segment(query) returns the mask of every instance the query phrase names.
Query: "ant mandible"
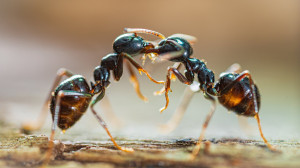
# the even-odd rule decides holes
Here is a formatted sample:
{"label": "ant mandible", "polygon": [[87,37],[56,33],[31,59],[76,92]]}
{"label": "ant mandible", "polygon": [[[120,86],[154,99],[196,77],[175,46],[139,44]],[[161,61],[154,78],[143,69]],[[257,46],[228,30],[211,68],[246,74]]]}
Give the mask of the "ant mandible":
{"label": "ant mandible", "polygon": [[[202,130],[196,146],[192,153],[191,158],[195,158],[200,151],[201,143],[204,137],[204,134],[210,120],[216,109],[216,99],[212,96],[217,96],[220,103],[229,110],[233,111],[239,115],[250,117],[254,117],[257,121],[260,133],[261,136],[268,148],[273,151],[275,150],[267,141],[262,132],[259,115],[260,99],[260,95],[257,87],[253,81],[250,72],[246,70],[240,73],[240,67],[238,64],[234,64],[228,69],[226,73],[221,74],[220,78],[215,84],[215,79],[213,71],[207,68],[206,63],[198,59],[191,57],[193,50],[189,41],[195,42],[195,38],[186,35],[178,34],[178,36],[174,35],[167,38],[163,37],[156,47],[148,49],[145,53],[159,55],[163,54],[164,55],[173,56],[168,60],[178,63],[173,66],[168,68],[165,85],[164,89],[157,93],[161,93],[165,92],[166,104],[160,111],[161,112],[167,108],[169,103],[168,93],[170,90],[171,79],[176,76],[183,84],[191,85],[194,81],[194,74],[197,75],[199,83],[195,82],[196,87],[203,92],[205,98],[212,102],[212,106],[202,127]],[[183,100],[182,106],[177,110],[180,115],[174,116],[174,122],[171,122],[166,126],[175,127],[182,116],[186,108],[191,96],[186,96],[189,100]],[[142,33],[148,32],[142,29],[126,28],[127,32]],[[181,63],[185,66],[184,76],[179,70]]]}
{"label": "ant mandible", "polygon": [[[132,57],[143,53],[147,50],[154,47],[154,45],[146,41],[135,33],[127,33],[121,35],[114,40],[113,47],[114,52],[102,58],[100,66],[97,66],[94,70],[94,77],[95,83],[91,82],[91,88],[88,84],[85,78],[80,75],[75,75],[70,71],[63,68],[59,70],[49,95],[45,103],[44,108],[47,107],[50,101],[50,109],[53,121],[52,125],[48,151],[46,153],[46,157],[44,161],[44,165],[48,163],[52,154],[55,131],[57,125],[64,132],[78,121],[88,108],[90,106],[92,112],[105,130],[116,148],[126,152],[133,152],[133,148],[126,148],[118,145],[110,133],[105,122],[100,115],[98,115],[94,109],[94,105],[102,99],[105,95],[105,91],[110,83],[110,71],[113,71],[113,76],[116,81],[119,81],[123,73],[123,63],[125,62],[129,71],[132,82],[139,97],[145,101],[148,99],[142,95],[139,89],[139,84],[133,70],[132,65],[141,73],[145,73],[150,80],[158,84],[164,84],[164,82],[154,80],[147,71],[140,66]],[[41,127],[42,122],[38,121],[38,123],[26,125],[23,126],[23,130],[28,131],[37,129]],[[41,116],[45,117],[48,111],[44,109]],[[60,83],[63,76],[69,77]],[[148,31],[149,33],[160,35],[153,31]]]}

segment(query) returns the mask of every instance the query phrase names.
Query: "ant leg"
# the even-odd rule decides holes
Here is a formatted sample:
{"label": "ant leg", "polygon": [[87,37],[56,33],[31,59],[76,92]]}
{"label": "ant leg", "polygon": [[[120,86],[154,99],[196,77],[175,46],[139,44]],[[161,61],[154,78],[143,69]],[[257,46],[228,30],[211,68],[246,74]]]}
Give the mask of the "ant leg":
{"label": "ant leg", "polygon": [[191,157],[190,155],[191,159],[195,159],[195,158],[198,154],[201,148],[201,144],[203,140],[205,132],[210,120],[214,113],[216,108],[216,102],[214,98],[205,92],[204,94],[205,98],[209,99],[212,103],[212,105],[210,111],[207,115],[204,123],[202,126],[202,130],[200,134],[199,138],[195,147],[192,152]]}
{"label": "ant leg", "polygon": [[239,76],[237,76],[235,80],[230,83],[232,84],[227,85],[220,93],[220,95],[222,95],[224,94],[232,88],[232,86],[241,80],[245,77],[247,76],[249,78],[250,84],[250,90],[253,96],[254,108],[255,113],[254,117],[257,121],[260,133],[261,136],[267,146],[271,151],[275,151],[274,147],[268,143],[268,142],[264,136],[261,128],[260,119],[258,113],[258,107],[256,94],[255,90],[255,86],[252,79],[250,72],[246,70],[247,71],[243,71]]}
{"label": "ant leg", "polygon": [[157,81],[152,78],[149,73],[138,64],[129,54],[125,53],[122,53],[119,55],[127,59],[139,72],[141,74],[142,72],[146,74],[149,79],[153,82],[159,84],[163,84],[166,82],[162,81]]}
{"label": "ant leg", "polygon": [[260,122],[260,119],[258,113],[253,117],[257,120],[257,121],[260,133],[261,136],[264,142],[271,151],[277,151],[272,145],[268,143],[268,142],[264,136],[262,130]]}
{"label": "ant leg", "polygon": [[[165,89],[165,88],[164,86],[161,90],[154,92],[154,95],[160,95],[164,93]],[[178,70],[180,69],[182,64],[180,63],[176,63],[172,66]],[[176,75],[173,73],[171,73],[171,77],[170,77],[172,81],[175,81],[176,79]]]}
{"label": "ant leg", "polygon": [[116,116],[113,110],[112,106],[108,97],[107,96],[103,98],[100,103],[101,108],[105,116],[106,116],[109,121],[110,122],[112,123],[111,126],[117,129],[120,129],[123,124],[124,124],[123,121],[121,121],[119,117]]}
{"label": "ant leg", "polygon": [[194,94],[195,93],[200,91],[199,84],[198,82],[194,81],[193,84],[186,88],[184,92],[182,99],[181,97],[181,102],[180,104],[171,118],[167,123],[160,126],[161,130],[161,132],[165,133],[169,133],[173,131],[178,125],[182,119],[185,112]]}
{"label": "ant leg", "polygon": [[46,152],[45,158],[43,162],[43,166],[47,165],[49,162],[51,158],[54,146],[54,141],[55,131],[58,124],[59,119],[59,115],[60,109],[61,99],[66,96],[70,96],[72,97],[76,96],[85,97],[91,97],[91,95],[89,94],[82,93],[74,91],[66,90],[61,90],[60,92],[59,90],[57,97],[55,107],[55,111],[54,115],[53,120],[51,131],[51,134],[49,140],[48,148]]}
{"label": "ant leg", "polygon": [[132,67],[127,60],[125,60],[127,67],[128,70],[130,75],[130,80],[132,83],[136,92],[140,99],[141,99],[146,102],[148,101],[147,97],[143,96],[142,92],[141,94],[139,83],[136,76],[135,72],[134,72]]}
{"label": "ant leg", "polygon": [[39,130],[45,122],[48,112],[48,105],[51,99],[52,95],[52,93],[60,82],[62,78],[62,77],[66,76],[69,77],[73,76],[73,73],[70,71],[64,68],[60,68],[57,72],[57,75],[55,79],[49,94],[45,102],[38,118],[35,122],[25,123],[22,125],[22,129],[24,132],[28,132],[36,130]]}
{"label": "ant leg", "polygon": [[132,152],[135,151],[131,148],[122,147],[118,145],[112,136],[109,130],[108,131],[107,125],[100,115],[98,115],[94,109],[94,105],[98,102],[103,98],[105,94],[105,90],[103,89],[101,93],[94,99],[93,99],[91,104],[90,106],[93,113],[99,122],[102,127],[104,128],[108,135],[111,139],[111,140],[117,149],[127,152]]}
{"label": "ant leg", "polygon": [[180,81],[185,84],[189,85],[193,82],[192,81],[188,79],[175,68],[173,67],[168,67],[168,72],[166,78],[165,89],[165,93],[166,103],[164,107],[160,109],[161,114],[162,112],[167,109],[169,103],[169,99],[168,92],[170,91],[171,79],[171,72],[175,74],[175,75],[179,80]]}

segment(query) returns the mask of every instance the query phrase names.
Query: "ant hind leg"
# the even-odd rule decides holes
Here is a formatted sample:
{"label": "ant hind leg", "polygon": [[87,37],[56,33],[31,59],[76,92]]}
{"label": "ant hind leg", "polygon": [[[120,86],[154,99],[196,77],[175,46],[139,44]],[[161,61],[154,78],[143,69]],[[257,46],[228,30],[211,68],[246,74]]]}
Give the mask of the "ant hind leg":
{"label": "ant hind leg", "polygon": [[57,97],[55,106],[55,110],[53,120],[50,137],[49,139],[48,148],[46,152],[45,157],[43,161],[43,165],[42,167],[46,166],[49,162],[51,160],[52,154],[54,147],[54,138],[57,125],[58,125],[59,119],[60,106],[62,98],[66,96],[70,96],[72,97],[76,96],[83,97],[91,97],[91,95],[89,94],[82,93],[74,91],[66,90],[61,90],[60,92],[59,90]]}
{"label": "ant hind leg", "polygon": [[112,136],[110,132],[107,127],[107,125],[100,115],[98,115],[96,111],[94,109],[94,105],[98,102],[104,97],[105,93],[105,89],[103,89],[101,93],[94,99],[92,101],[90,106],[91,108],[91,110],[94,115],[97,119],[102,127],[104,128],[108,135],[111,139],[111,140],[117,149],[121,150],[125,152],[133,152],[135,151],[131,148],[122,147],[118,145]]}
{"label": "ant hind leg", "polygon": [[35,130],[39,130],[41,128],[45,121],[48,113],[48,105],[50,101],[52,96],[52,92],[54,91],[57,86],[61,81],[64,76],[69,77],[73,76],[73,73],[70,71],[64,68],[60,68],[57,72],[57,75],[55,79],[53,84],[52,85],[51,89],[41,111],[39,116],[37,120],[33,122],[27,122],[22,124],[22,130],[24,133],[28,133]]}

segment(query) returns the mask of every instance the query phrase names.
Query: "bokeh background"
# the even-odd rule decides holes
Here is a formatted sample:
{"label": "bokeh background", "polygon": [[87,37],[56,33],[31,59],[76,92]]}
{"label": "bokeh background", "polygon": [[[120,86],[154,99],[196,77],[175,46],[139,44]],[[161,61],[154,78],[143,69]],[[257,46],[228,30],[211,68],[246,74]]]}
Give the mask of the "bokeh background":
{"label": "bokeh background", "polygon": [[[71,70],[75,73],[84,75],[88,80],[92,80],[93,70],[100,62],[103,57],[112,51],[112,41],[123,32],[123,28],[128,27],[148,28],[161,32],[167,36],[177,33],[183,33],[192,35],[198,38],[198,42],[194,45],[194,57],[207,60],[207,66],[215,72],[216,77],[234,63],[239,63],[243,69],[249,69],[260,90],[262,97],[262,103],[260,112],[264,134],[269,139],[300,140],[300,103],[299,99],[300,33],[300,2],[296,0],[281,1],[277,0],[249,1],[166,1],[62,1],[58,2],[48,1],[0,1],[0,112],[1,120],[19,127],[24,122],[36,119],[48,93],[58,69],[64,67]],[[179,127],[170,135],[160,135],[157,125],[166,122],[176,109],[186,86],[177,81],[173,84],[169,108],[161,115],[158,110],[165,104],[164,96],[153,96],[153,92],[158,90],[162,87],[153,83],[144,76],[139,76],[142,91],[149,99],[149,103],[145,103],[138,98],[130,83],[126,69],[123,76],[119,82],[113,82],[107,90],[106,96],[110,101],[115,113],[124,123],[120,130],[114,127],[115,123],[108,118],[100,104],[96,106],[97,111],[103,115],[111,129],[114,136],[131,138],[150,139],[179,138],[195,138],[199,135],[203,121],[211,105],[199,92],[193,99]],[[260,139],[255,120],[250,118],[249,123],[254,128],[247,133],[241,128],[235,113],[229,113],[219,104],[207,131],[207,138],[231,137]],[[58,138],[67,138],[71,135],[72,139],[92,139],[108,138],[89,110],[83,118],[63,136],[58,134]],[[168,62],[153,64],[149,61],[145,66],[155,79],[164,80],[167,67],[172,64]],[[41,133],[48,135],[50,131],[51,121],[49,115]],[[148,39],[156,39],[150,36],[141,35]],[[139,57],[134,58],[140,62]]]}

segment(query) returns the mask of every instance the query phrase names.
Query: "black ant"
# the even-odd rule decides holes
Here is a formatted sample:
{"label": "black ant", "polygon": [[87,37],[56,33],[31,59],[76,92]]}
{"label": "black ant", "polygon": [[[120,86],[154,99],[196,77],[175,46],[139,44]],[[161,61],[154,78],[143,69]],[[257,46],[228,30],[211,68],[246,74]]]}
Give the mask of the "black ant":
{"label": "black ant", "polygon": [[[139,84],[132,68],[131,64],[141,73],[145,73],[150,80],[158,84],[164,84],[164,82],[154,80],[147,71],[142,68],[132,57],[143,53],[147,50],[154,47],[154,45],[146,41],[135,33],[127,33],[121,35],[114,40],[113,47],[114,52],[102,58],[100,66],[97,66],[94,70],[94,77],[95,83],[91,82],[91,88],[88,84],[85,78],[80,75],[75,75],[67,69],[60,69],[54,83],[49,95],[45,103],[44,108],[46,108],[50,101],[50,109],[53,121],[49,143],[49,146],[44,163],[48,163],[52,154],[54,137],[56,128],[57,125],[63,132],[69,128],[77,122],[90,106],[91,110],[101,125],[106,131],[117,149],[127,152],[133,152],[133,148],[126,148],[118,145],[110,133],[104,120],[98,115],[94,109],[94,105],[102,99],[105,95],[105,91],[110,83],[110,71],[113,71],[113,76],[116,81],[120,80],[123,73],[123,63],[125,62],[129,71],[131,80],[133,81],[136,91],[140,98],[146,101],[147,99],[141,93],[139,89]],[[41,120],[36,124],[23,125],[23,130],[28,131],[38,129],[42,124]],[[149,31],[146,33],[151,33],[158,36],[160,35],[153,31]],[[46,112],[42,112],[42,116],[46,116],[48,110],[43,110]],[[60,83],[63,76],[67,76],[68,78]]]}
{"label": "black ant", "polygon": [[[258,114],[260,105],[260,95],[257,87],[252,80],[251,74],[247,71],[240,72],[239,65],[235,64],[225,73],[221,74],[220,78],[215,84],[214,72],[207,68],[206,64],[204,61],[191,57],[193,50],[190,43],[191,39],[190,36],[186,36],[179,34],[179,36],[174,35],[167,38],[163,37],[156,47],[148,49],[145,53],[158,55],[165,54],[173,56],[168,60],[178,63],[168,68],[165,86],[163,90],[157,93],[161,93],[165,92],[166,104],[160,111],[161,112],[167,108],[169,103],[168,93],[170,90],[171,79],[176,76],[183,84],[191,85],[194,81],[194,76],[196,73],[199,83],[195,86],[203,92],[205,98],[206,98],[212,102],[212,106],[202,127],[202,131],[196,146],[191,154],[193,159],[199,152],[202,140],[203,140],[205,131],[216,107],[216,99],[212,96],[217,96],[220,103],[229,110],[233,111],[239,115],[250,117],[253,117],[257,120],[261,137],[270,150],[275,150],[268,142],[265,138],[261,130],[260,119]],[[144,33],[148,31],[141,29],[124,29],[128,32],[140,33]],[[183,107],[179,107],[181,115],[185,111],[188,101],[184,100]],[[184,76],[179,70],[181,63],[185,68]],[[174,116],[175,121],[180,119],[180,116]],[[175,126],[177,125],[171,122],[168,126]],[[186,40],[185,37],[189,37]],[[192,40],[193,43],[196,40]]]}

